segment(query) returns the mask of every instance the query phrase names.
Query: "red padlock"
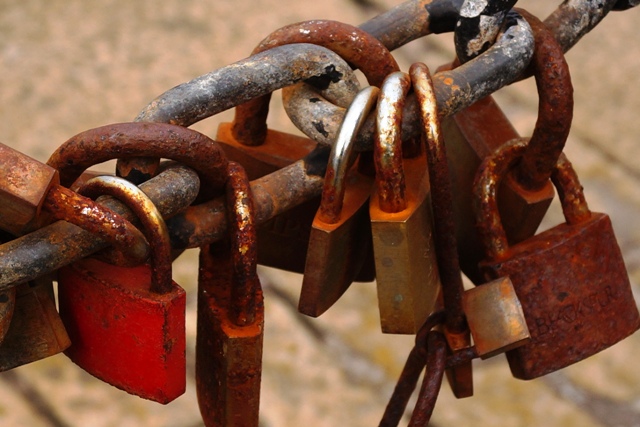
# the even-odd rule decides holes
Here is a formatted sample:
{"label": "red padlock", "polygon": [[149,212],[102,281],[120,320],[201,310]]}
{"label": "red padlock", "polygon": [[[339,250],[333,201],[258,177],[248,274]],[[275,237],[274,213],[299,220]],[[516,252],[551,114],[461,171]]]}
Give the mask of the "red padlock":
{"label": "red padlock", "polygon": [[90,196],[107,193],[121,199],[131,208],[144,224],[152,250],[152,266],[146,265],[130,268],[114,266],[92,259],[86,259],[63,268],[58,272],[60,313],[73,344],[64,353],[81,367],[96,377],[129,393],[165,404],[183,394],[186,386],[185,337],[185,319],[186,293],[171,278],[171,252],[166,224],[149,198],[133,184],[117,177],[98,177],[87,182],[80,191]]}

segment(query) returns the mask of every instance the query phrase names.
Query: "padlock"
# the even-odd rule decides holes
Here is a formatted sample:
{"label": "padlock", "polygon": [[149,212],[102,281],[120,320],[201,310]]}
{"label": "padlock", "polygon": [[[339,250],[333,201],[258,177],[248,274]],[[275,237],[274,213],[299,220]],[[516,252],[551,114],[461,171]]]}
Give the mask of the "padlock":
{"label": "padlock", "polygon": [[171,278],[171,253],[166,225],[154,205],[143,192],[131,183],[117,177],[100,177],[89,180],[80,192],[95,196],[106,193],[120,199],[132,209],[144,226],[152,251],[151,257],[152,267],[147,264],[131,268],[110,265],[94,259],[85,259],[60,269],[58,273],[60,313],[73,343],[64,353],[73,361],[92,375],[129,393],[165,404],[184,393],[186,385],[185,349],[186,345],[185,324],[186,293]]}
{"label": "padlock", "polygon": [[370,253],[370,232],[367,225],[368,219],[367,203],[372,189],[373,179],[359,172],[357,165],[352,166],[353,142],[362,124],[375,104],[378,92],[377,88],[371,86],[359,91],[348,109],[334,145],[332,146],[325,178],[321,204],[312,225],[298,309],[301,313],[315,317],[321,315],[337,301],[353,282]]}
{"label": "padlock", "polygon": [[200,255],[196,357],[196,383],[199,408],[206,426],[258,426],[264,319],[263,297],[257,270],[257,247],[252,196],[246,173],[239,164],[230,161],[227,188],[227,213],[229,224],[230,242],[223,240],[202,248]]}
{"label": "padlock", "polygon": [[369,210],[373,240],[379,309],[383,333],[414,334],[420,328],[435,305],[440,285],[433,235],[433,222],[429,178],[424,147],[418,156],[403,160],[399,124],[402,120],[402,107],[412,82],[408,74],[397,72],[389,75],[382,85],[380,99],[377,108],[377,128],[374,150],[376,177],[375,190],[370,203]]}
{"label": "padlock", "polygon": [[64,326],[56,310],[52,279],[46,275],[28,282],[20,284],[15,287],[16,291],[15,309],[7,332],[0,346],[0,372],[4,371],[49,357],[64,351],[71,343]]}
{"label": "padlock", "polygon": [[578,178],[566,157],[561,155],[551,177],[560,195],[566,222],[541,233],[513,246],[509,246],[497,208],[496,191],[500,181],[526,151],[526,145],[516,140],[504,146],[483,162],[474,185],[476,197],[474,201],[479,232],[489,257],[479,265],[487,280],[509,277],[520,300],[531,335],[531,342],[506,353],[512,373],[518,379],[533,379],[568,366],[611,346],[636,331],[640,326],[640,317],[633,296],[623,259],[608,216],[604,214],[589,212]]}
{"label": "padlock", "polygon": [[[521,164],[504,179],[500,190],[499,205],[509,242],[514,244],[534,235],[554,196],[553,187],[548,178],[557,158],[565,144],[571,125],[573,110],[573,90],[568,67],[561,48],[553,35],[541,22],[531,15],[521,11],[534,32],[535,48],[531,63],[539,95],[538,119],[531,137],[530,147]],[[474,224],[471,193],[475,173],[481,161],[506,142],[518,137],[511,124],[490,96],[452,116],[443,120],[443,132],[446,143],[454,188],[454,203],[456,219],[456,232],[458,241],[465,243],[458,246],[462,271],[476,284],[481,284],[484,280],[478,269],[478,262],[482,260],[484,252]]]}

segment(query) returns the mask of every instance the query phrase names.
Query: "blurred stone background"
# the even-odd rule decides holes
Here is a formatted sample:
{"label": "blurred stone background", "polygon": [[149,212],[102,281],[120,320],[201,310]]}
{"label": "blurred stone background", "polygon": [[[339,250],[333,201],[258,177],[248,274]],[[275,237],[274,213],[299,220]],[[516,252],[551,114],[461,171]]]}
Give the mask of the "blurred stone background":
{"label": "blurred stone background", "polygon": [[[132,120],[148,102],[173,86],[246,57],[262,38],[283,25],[309,19],[333,19],[357,25],[401,2],[392,0],[254,1],[130,1],[0,0],[0,141],[44,161],[59,145],[78,132],[105,124]],[[267,305],[261,414],[261,426],[369,426],[377,424],[411,345],[413,338],[380,334],[374,284],[355,284],[338,304],[319,319],[309,319],[295,312],[301,276],[261,269]],[[639,121],[640,91],[637,74],[639,60],[637,27],[640,23],[640,9],[611,14],[567,54],[575,90],[575,119],[566,151],[578,170],[591,208],[611,215],[637,296],[640,274],[640,232],[636,226],[640,209]],[[640,370],[634,357],[640,350],[638,333],[614,347],[561,372],[528,382],[512,379],[503,356],[475,364],[475,397],[457,401],[444,383],[432,421],[432,425],[517,426],[640,426]],[[83,372],[63,355],[0,374],[0,424],[4,426],[201,426],[194,388],[194,372],[196,251],[189,251],[174,263],[174,279],[188,291],[189,386],[186,395],[166,406],[144,401],[108,386]],[[538,108],[535,86],[531,80],[500,91],[496,98],[522,135],[530,135]],[[451,34],[422,38],[395,52],[403,71],[418,60],[434,68],[454,58]],[[274,96],[269,123],[274,129],[296,132],[281,108],[279,98]],[[560,1],[524,0],[517,4],[544,19]],[[219,122],[231,120],[229,111],[197,124],[195,128],[213,137]],[[562,221],[556,205],[545,226]],[[112,172],[113,163],[98,168]]]}

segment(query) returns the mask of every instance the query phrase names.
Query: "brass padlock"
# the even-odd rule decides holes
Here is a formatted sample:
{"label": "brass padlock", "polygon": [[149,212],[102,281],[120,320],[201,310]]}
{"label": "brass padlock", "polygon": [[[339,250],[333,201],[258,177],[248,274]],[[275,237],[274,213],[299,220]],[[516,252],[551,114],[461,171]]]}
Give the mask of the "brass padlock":
{"label": "brass padlock", "polygon": [[200,411],[206,426],[258,426],[264,319],[263,295],[257,271],[257,247],[252,196],[246,173],[239,164],[230,161],[226,195],[230,241],[223,240],[202,248],[200,255],[196,357],[196,384]]}
{"label": "brass padlock", "polygon": [[348,109],[334,145],[331,149],[320,207],[313,221],[298,309],[301,313],[316,317],[322,314],[336,302],[356,278],[370,251],[370,233],[367,227],[368,218],[367,203],[372,190],[373,179],[360,173],[356,166],[351,167],[353,143],[360,127],[375,104],[378,92],[377,88],[370,86],[359,92]]}
{"label": "brass padlock", "polygon": [[409,75],[399,72],[388,75],[383,84],[377,110],[377,128],[374,150],[376,174],[376,184],[369,208],[374,250],[379,309],[383,333],[412,334],[417,332],[433,309],[440,285],[435,248],[432,232],[433,226],[428,168],[424,148],[420,147],[420,154],[413,158],[403,160],[401,137],[402,108],[411,84]]}
{"label": "brass padlock", "polygon": [[577,175],[564,155],[560,156],[552,177],[561,199],[566,222],[510,247],[498,214],[496,194],[500,181],[526,151],[526,145],[516,140],[504,146],[482,164],[474,185],[476,191],[475,206],[479,231],[489,257],[479,265],[487,280],[509,277],[521,302],[525,317],[531,333],[530,343],[506,353],[512,373],[518,379],[532,379],[568,366],[611,346],[636,331],[640,326],[640,316],[634,300],[625,265],[608,216],[604,214],[589,212]]}
{"label": "brass padlock", "polygon": [[[561,48],[552,33],[536,18],[522,10],[534,33],[535,49],[531,62],[539,95],[538,119],[530,141],[530,146],[524,159],[504,180],[500,190],[499,205],[509,242],[514,244],[534,235],[554,196],[553,187],[548,178],[569,134],[573,111],[573,90],[568,66]],[[518,137],[511,124],[491,97],[487,97],[453,116],[443,120],[443,132],[446,143],[454,188],[454,201],[457,239],[463,243],[458,246],[462,271],[476,284],[484,283],[484,279],[478,268],[478,262],[482,260],[484,252],[474,224],[471,193],[475,174],[481,161],[505,143]]]}

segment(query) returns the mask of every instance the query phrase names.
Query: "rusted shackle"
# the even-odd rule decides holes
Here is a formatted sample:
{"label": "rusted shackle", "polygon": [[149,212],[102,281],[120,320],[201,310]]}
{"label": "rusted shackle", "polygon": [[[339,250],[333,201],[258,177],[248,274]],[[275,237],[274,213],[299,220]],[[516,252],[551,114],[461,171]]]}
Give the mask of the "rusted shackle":
{"label": "rusted shackle", "polygon": [[[397,63],[389,51],[383,44],[370,34],[356,27],[341,22],[325,20],[314,20],[289,25],[276,30],[266,38],[253,50],[252,55],[260,53],[275,47],[297,43],[308,43],[324,47],[336,53],[356,69],[360,69],[372,86],[380,86],[386,75],[399,70]],[[271,93],[237,106],[234,120],[233,131],[234,136],[237,140],[246,145],[259,145],[263,143],[266,136],[267,125],[266,120]],[[319,89],[317,79],[312,79],[307,82]],[[350,99],[344,105],[334,100],[329,100],[344,108],[349,105]]]}

